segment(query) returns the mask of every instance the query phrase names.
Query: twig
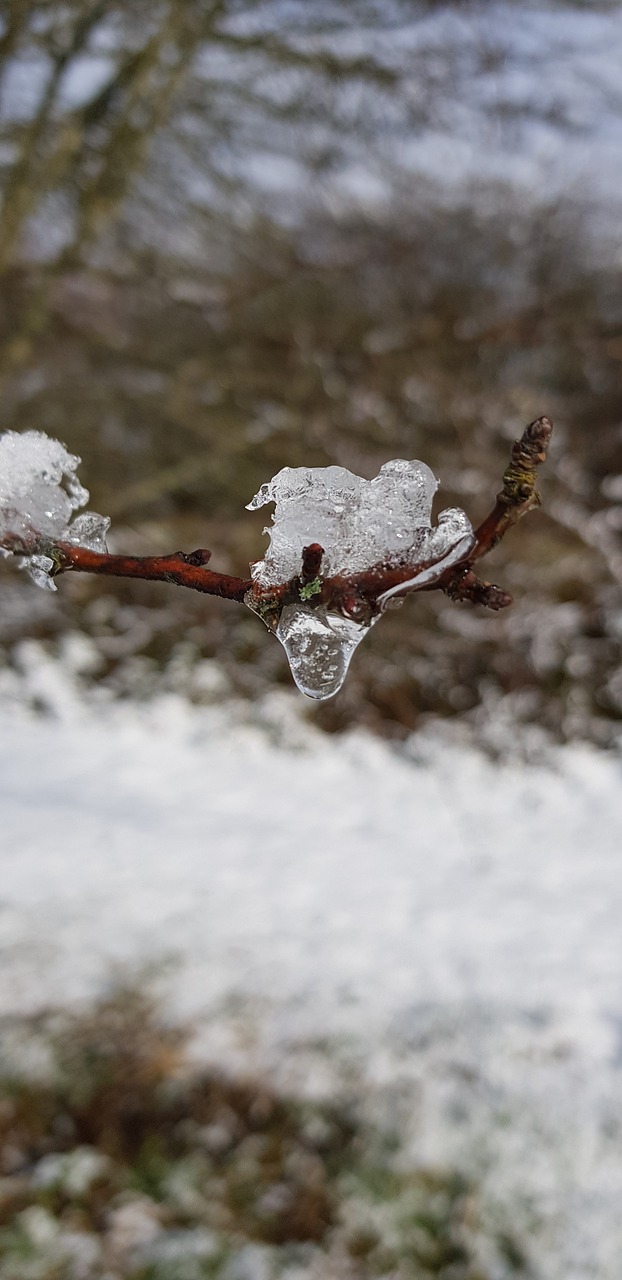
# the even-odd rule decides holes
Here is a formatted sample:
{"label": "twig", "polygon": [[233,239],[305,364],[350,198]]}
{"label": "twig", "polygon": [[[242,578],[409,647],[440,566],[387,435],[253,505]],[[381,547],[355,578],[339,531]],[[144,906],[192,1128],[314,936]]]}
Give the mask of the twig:
{"label": "twig", "polygon": [[475,531],[475,545],[463,564],[455,567],[436,584],[454,600],[467,600],[497,610],[512,604],[512,596],[493,584],[479,580],[472,571],[472,565],[496,547],[507,531],[530,510],[539,505],[541,500],[536,487],[537,469],[546,459],[553,428],[551,420],[544,416],[535,420],[526,427],[521,437],[513,445],[510,463],[503,475],[503,486],[497,497],[494,508]]}
{"label": "twig", "polygon": [[536,487],[536,468],[545,462],[553,428],[552,422],[545,416],[530,423],[512,449],[511,461],[503,476],[503,487],[497,498],[495,506],[490,514],[477,529],[475,534],[476,542],[474,551],[469,557],[470,564],[489,553],[498,543],[510,527],[532,508],[540,505],[541,499]]}
{"label": "twig", "polygon": [[58,564],[55,574],[69,570],[76,570],[97,574],[165,581],[217,596],[241,602],[252,585],[252,581],[207,570],[205,567],[212,555],[208,549],[200,549],[190,553],[177,552],[168,556],[150,557],[138,557],[97,553],[82,547],[66,543],[58,543],[52,551],[52,556]]}
{"label": "twig", "polygon": [[301,574],[278,586],[263,587],[255,581],[215,572],[205,568],[212,553],[205,549],[157,557],[142,557],[102,554],[68,543],[40,543],[37,547],[21,549],[21,553],[48,555],[54,561],[53,576],[68,571],[165,581],[217,596],[247,604],[274,628],[285,604],[303,600],[312,607],[322,606],[367,624],[382,611],[384,597],[440,588],[454,601],[469,601],[496,610],[509,606],[513,598],[498,586],[477,578],[472,566],[491,551],[518,520],[541,501],[536,489],[536,470],[545,460],[553,424],[545,416],[531,423],[513,447],[510,462],[493,510],[475,531],[473,543],[460,563],[440,573],[434,582],[425,579],[426,570],[433,569],[433,562],[392,564],[382,562],[358,574],[321,577],[321,566],[324,550],[317,542],[301,549]]}

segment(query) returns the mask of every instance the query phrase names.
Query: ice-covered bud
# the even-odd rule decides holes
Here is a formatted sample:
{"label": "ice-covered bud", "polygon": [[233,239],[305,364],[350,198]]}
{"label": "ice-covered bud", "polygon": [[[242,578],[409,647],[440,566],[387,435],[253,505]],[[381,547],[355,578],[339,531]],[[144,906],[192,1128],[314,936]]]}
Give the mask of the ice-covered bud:
{"label": "ice-covered bud", "polygon": [[247,508],[253,510],[273,501],[276,505],[272,525],[264,530],[271,539],[264,558],[252,567],[253,576],[260,586],[280,585],[299,573],[303,546],[318,542],[324,549],[322,568],[324,576],[359,573],[378,564],[431,564],[445,560],[460,543],[464,554],[465,540],[472,537],[472,528],[465,514],[454,509],[441,513],[437,526],[431,526],[432,500],[439,484],[430,468],[422,462],[397,459],[385,463],[376,477],[369,481],[335,465],[325,468],[285,468],[260,489]]}
{"label": "ice-covered bud", "polygon": [[[264,558],[250,569],[258,586],[264,588],[288,583],[300,573],[303,548],[317,542],[324,550],[321,569],[322,577],[356,575],[377,566],[412,568],[412,574],[377,598],[381,611],[391,597],[413,587],[431,584],[449,567],[466,557],[473,544],[473,529],[464,511],[452,508],[441,513],[435,526],[431,523],[432,504],[438,483],[431,469],[422,462],[399,459],[386,462],[371,482],[341,467],[282,469],[271,481],[263,485],[248,507],[253,510],[273,501],[275,505],[272,525],[264,530],[271,539]],[[286,650],[295,681],[302,692],[319,700],[334,695],[343,683],[352,654],[370,626],[302,602],[284,607],[276,633]]]}
{"label": "ice-covered bud", "polygon": [[55,563],[48,553],[50,544],[65,541],[99,551],[106,551],[105,535],[110,521],[93,513],[85,513],[73,520],[74,513],[88,502],[89,494],[79,480],[76,471],[80,459],[70,453],[62,443],[38,431],[17,432],[9,431],[0,436],[0,545],[7,552],[24,556],[23,566],[38,585],[55,589],[50,575]]}

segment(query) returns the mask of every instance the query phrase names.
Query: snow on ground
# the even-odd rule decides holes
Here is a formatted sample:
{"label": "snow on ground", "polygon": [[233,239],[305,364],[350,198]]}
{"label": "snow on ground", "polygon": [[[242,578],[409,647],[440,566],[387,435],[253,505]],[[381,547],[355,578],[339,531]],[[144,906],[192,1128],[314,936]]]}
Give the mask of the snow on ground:
{"label": "snow on ground", "polygon": [[172,694],[141,705],[83,698],[69,669],[53,663],[31,644],[23,652],[24,677],[4,676],[0,736],[1,889],[0,896],[1,1014],[15,1014],[93,994],[108,979],[111,965],[176,959],[168,980],[169,999],[207,1028],[203,1051],[273,1069],[283,1083],[312,1092],[355,1085],[399,1129],[407,1158],[444,1165],[455,1160],[483,1182],[485,1214],[510,1216],[543,1277],[616,1279],[622,1240],[619,1206],[622,1195],[622,844],[621,761],[581,745],[551,751],[545,764],[496,764],[431,732],[398,749],[361,734],[327,739],[303,724],[295,697],[279,694],[250,710],[232,702],[194,709]]}

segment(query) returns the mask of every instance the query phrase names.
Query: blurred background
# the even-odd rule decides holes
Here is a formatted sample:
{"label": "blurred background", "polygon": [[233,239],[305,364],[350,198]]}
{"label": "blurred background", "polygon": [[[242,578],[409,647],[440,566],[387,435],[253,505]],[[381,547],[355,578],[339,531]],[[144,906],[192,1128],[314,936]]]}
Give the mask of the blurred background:
{"label": "blurred background", "polygon": [[281,466],[340,464],[369,478],[391,457],[423,458],[441,479],[438,508],[459,504],[475,523],[490,510],[514,439],[540,414],[555,420],[554,448],[539,481],[544,504],[509,534],[482,570],[516,597],[499,616],[423,593],[388,615],[358,650],[342,693],[321,707],[295,695],[283,651],[248,609],[162,584],[63,575],[55,592],[39,590],[9,562],[0,565],[0,1280],[618,1280],[622,1247],[622,1111],[620,718],[622,714],[622,4],[615,0],[4,0],[0,14],[0,429],[46,431],[80,455],[93,509],[112,516],[111,550],[148,555],[209,546],[215,568],[244,576],[265,548],[264,515],[243,508]]}
{"label": "blurred background", "polygon": [[[264,516],[243,511],[260,484],[283,466],[341,464],[370,478],[389,457],[421,457],[441,477],[440,505],[463,505],[475,523],[491,505],[512,441],[528,420],[545,412],[557,423],[554,453],[542,479],[545,507],[511,535],[485,570],[515,595],[515,608],[499,618],[431,596],[411,600],[368,638],[338,699],[307,714],[327,731],[359,724],[400,737],[432,715],[459,721],[483,741],[502,700],[509,719],[607,745],[616,739],[622,706],[619,663],[622,501],[622,353],[621,12],[619,4],[419,3],[394,0],[304,4],[299,0],[190,0],[56,3],[15,0],[4,7],[1,35],[0,405],[3,428],[46,430],[81,455],[93,507],[113,517],[113,549],[141,553],[210,546],[215,567],[240,573],[262,553]],[[88,631],[102,656],[97,679],[131,695],[151,690],[182,643],[185,670],[199,657],[217,657],[233,690],[249,698],[290,680],[284,657],[253,618],[234,606],[147,584],[63,580],[58,597],[36,593],[3,568],[0,642],[5,662],[25,633],[55,644],[67,629]]]}

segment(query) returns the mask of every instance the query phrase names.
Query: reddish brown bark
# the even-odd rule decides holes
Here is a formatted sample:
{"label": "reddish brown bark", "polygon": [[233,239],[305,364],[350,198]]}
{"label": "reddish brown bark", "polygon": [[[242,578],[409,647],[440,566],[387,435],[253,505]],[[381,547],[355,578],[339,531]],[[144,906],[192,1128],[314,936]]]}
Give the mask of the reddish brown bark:
{"label": "reddish brown bark", "polygon": [[245,595],[252,585],[252,581],[211,571],[204,567],[212,556],[208,549],[199,549],[190,553],[177,552],[167,556],[149,557],[103,554],[66,543],[58,543],[56,549],[61,560],[59,573],[72,569],[91,573],[165,581],[210,594],[237,601],[243,601]]}

